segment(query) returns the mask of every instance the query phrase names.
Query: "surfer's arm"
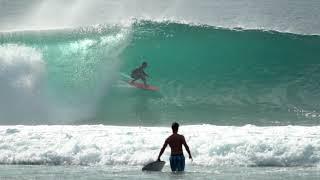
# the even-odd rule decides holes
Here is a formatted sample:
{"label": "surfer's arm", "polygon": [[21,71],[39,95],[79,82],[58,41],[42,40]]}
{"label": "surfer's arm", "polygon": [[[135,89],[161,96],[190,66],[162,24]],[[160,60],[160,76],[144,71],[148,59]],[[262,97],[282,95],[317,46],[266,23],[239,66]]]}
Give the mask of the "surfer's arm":
{"label": "surfer's arm", "polygon": [[168,145],[167,140],[166,140],[162,148],[161,149],[157,160],[160,161],[160,157],[161,157],[164,151],[167,146]]}
{"label": "surfer's arm", "polygon": [[192,159],[191,153],[189,147],[186,142],[184,136],[183,138],[183,144],[185,148],[189,155],[189,159]]}
{"label": "surfer's arm", "polygon": [[143,75],[149,77],[149,75],[143,71],[142,70]]}

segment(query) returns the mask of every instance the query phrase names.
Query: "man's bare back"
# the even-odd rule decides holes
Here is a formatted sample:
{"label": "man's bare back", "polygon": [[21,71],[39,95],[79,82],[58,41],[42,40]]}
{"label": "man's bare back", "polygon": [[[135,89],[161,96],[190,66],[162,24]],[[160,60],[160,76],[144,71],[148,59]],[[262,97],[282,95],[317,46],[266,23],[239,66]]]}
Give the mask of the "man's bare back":
{"label": "man's bare back", "polygon": [[186,143],[184,136],[179,134],[173,134],[167,138],[165,142],[167,145],[168,143],[171,149],[171,155],[174,155],[183,154],[182,145],[185,145]]}
{"label": "man's bare back", "polygon": [[179,124],[175,122],[172,125],[172,127],[173,133],[166,139],[164,144],[160,151],[158,158],[158,161],[160,161],[160,158],[168,144],[169,144],[170,148],[171,148],[170,165],[172,171],[184,171],[185,161],[185,159],[183,153],[182,145],[184,145],[187,152],[188,152],[190,160],[191,159],[192,159],[191,153],[183,135],[178,134],[178,132]]}

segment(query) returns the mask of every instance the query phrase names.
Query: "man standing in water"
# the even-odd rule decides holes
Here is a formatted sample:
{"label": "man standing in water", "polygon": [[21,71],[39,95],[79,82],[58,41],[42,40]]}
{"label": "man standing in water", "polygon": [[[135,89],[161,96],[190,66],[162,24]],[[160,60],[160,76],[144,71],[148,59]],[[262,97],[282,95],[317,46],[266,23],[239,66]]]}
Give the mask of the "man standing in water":
{"label": "man standing in water", "polygon": [[133,80],[129,83],[135,83],[133,82],[139,79],[141,79],[144,83],[145,86],[147,86],[146,79],[146,77],[150,77],[144,72],[144,70],[147,66],[147,63],[145,62],[143,62],[141,66],[133,70],[131,74],[131,78],[133,78]]}
{"label": "man standing in water", "polygon": [[184,171],[185,165],[185,158],[183,154],[182,145],[184,145],[189,155],[189,159],[193,160],[192,159],[191,153],[183,135],[178,134],[178,132],[179,124],[175,122],[172,124],[172,128],[173,134],[166,139],[164,144],[160,152],[158,157],[158,161],[160,161],[160,158],[168,144],[169,144],[170,148],[171,148],[170,165],[172,171]]}

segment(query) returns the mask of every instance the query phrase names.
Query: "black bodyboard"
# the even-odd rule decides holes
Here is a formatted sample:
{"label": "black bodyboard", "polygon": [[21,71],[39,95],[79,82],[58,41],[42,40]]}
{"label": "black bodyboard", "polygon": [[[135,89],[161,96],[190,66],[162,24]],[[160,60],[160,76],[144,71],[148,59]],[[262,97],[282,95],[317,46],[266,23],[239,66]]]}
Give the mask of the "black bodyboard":
{"label": "black bodyboard", "polygon": [[165,164],[165,161],[153,161],[155,162],[151,162],[145,165],[142,169],[142,171],[161,171],[163,168]]}

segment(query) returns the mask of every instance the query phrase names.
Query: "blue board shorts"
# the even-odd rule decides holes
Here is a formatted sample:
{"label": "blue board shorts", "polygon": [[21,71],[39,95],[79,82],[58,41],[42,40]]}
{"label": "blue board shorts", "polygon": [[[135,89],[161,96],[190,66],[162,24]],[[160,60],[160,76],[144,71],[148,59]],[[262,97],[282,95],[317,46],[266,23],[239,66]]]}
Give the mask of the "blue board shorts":
{"label": "blue board shorts", "polygon": [[171,155],[170,158],[170,166],[172,171],[184,171],[185,165],[185,158],[183,154],[179,154],[181,155]]}

